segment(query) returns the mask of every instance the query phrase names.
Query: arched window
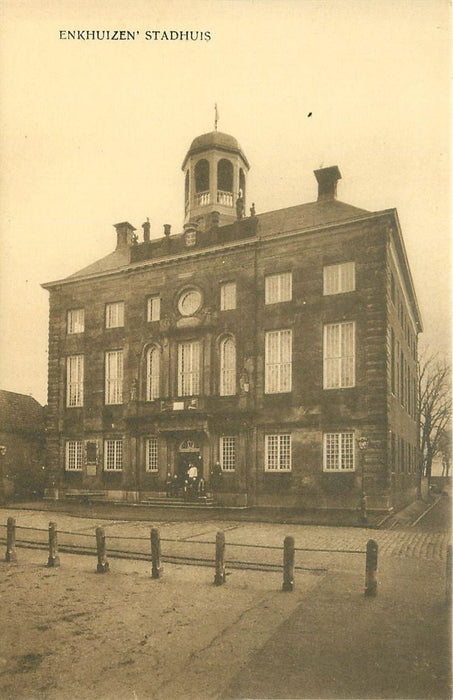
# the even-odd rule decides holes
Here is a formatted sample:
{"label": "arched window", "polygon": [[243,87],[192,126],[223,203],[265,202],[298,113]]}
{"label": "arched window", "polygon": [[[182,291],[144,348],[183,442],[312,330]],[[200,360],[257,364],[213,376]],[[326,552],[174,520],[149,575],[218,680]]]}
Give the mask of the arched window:
{"label": "arched window", "polygon": [[187,213],[187,211],[189,207],[189,170],[186,171],[185,180],[185,210]]}
{"label": "arched window", "polygon": [[226,159],[222,159],[218,161],[217,170],[217,186],[218,190],[219,190],[231,193],[233,192],[233,167],[232,162]]}
{"label": "arched window", "polygon": [[245,206],[246,196],[246,186],[245,175],[243,170],[242,167],[239,171],[239,189],[243,199]]}
{"label": "arched window", "polygon": [[195,168],[195,187],[196,193],[200,193],[209,190],[209,164],[206,159],[202,159],[196,163]]}
{"label": "arched window", "polygon": [[229,336],[223,339],[220,344],[220,395],[223,396],[236,395],[236,347],[234,338]]}
{"label": "arched window", "polygon": [[160,397],[160,354],[159,349],[155,346],[151,346],[146,353],[146,401],[152,401]]}

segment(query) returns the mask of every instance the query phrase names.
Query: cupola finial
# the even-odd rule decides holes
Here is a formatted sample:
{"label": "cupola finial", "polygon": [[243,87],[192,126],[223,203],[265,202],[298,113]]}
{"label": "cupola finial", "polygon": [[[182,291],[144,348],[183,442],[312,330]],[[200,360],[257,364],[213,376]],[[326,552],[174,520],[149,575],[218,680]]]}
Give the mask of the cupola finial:
{"label": "cupola finial", "polygon": [[217,132],[217,125],[219,117],[218,112],[217,103],[215,103],[215,129]]}

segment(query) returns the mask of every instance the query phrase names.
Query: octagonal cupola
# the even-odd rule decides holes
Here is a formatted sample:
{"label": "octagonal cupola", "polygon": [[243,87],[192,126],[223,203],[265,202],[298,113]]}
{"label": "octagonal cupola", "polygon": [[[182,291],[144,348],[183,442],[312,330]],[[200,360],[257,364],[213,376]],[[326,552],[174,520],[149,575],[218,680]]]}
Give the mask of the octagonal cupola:
{"label": "octagonal cupola", "polygon": [[243,215],[246,203],[246,180],[250,165],[237,140],[229,135],[215,130],[194,139],[185,157],[182,167],[185,177],[185,223],[195,222],[204,227],[208,223],[211,212],[218,212],[219,226],[230,223]]}

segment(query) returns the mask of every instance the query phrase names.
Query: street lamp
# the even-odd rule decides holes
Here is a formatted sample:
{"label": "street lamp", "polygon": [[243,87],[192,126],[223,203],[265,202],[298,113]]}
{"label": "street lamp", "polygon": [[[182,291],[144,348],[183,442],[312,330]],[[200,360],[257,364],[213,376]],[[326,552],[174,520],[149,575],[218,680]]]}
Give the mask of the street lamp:
{"label": "street lamp", "polygon": [[360,518],[362,523],[367,523],[367,498],[365,492],[365,471],[364,467],[365,463],[365,452],[369,444],[368,437],[362,436],[357,439],[358,444],[360,457],[361,477],[361,485],[360,508]]}

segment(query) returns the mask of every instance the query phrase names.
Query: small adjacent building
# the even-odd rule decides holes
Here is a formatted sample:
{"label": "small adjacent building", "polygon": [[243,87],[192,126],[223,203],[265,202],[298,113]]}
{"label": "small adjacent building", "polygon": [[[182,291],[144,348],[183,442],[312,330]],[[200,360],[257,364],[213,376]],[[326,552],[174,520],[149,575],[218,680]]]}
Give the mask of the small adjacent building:
{"label": "small adjacent building", "polygon": [[[364,492],[370,508],[384,511],[410,500],[415,493],[417,465],[417,336],[423,328],[396,209],[371,212],[337,200],[338,166],[314,171],[317,192],[314,201],[260,214],[247,204],[248,160],[235,137],[216,131],[195,138],[183,160],[185,220],[175,234],[167,224],[159,237],[145,221],[142,235],[127,221],[116,224],[116,246],[110,254],[67,278],[43,284],[50,294],[49,340],[48,465],[58,493],[99,490],[109,499],[138,502],[164,491],[167,474],[184,474],[190,461],[196,464],[219,504],[333,509],[356,508]],[[359,450],[358,438],[368,437],[367,449]],[[211,479],[214,464],[221,476]]]}
{"label": "small adjacent building", "polygon": [[0,390],[0,499],[15,496],[19,497],[42,496],[44,487],[45,449],[45,409],[31,396],[9,391]]}

